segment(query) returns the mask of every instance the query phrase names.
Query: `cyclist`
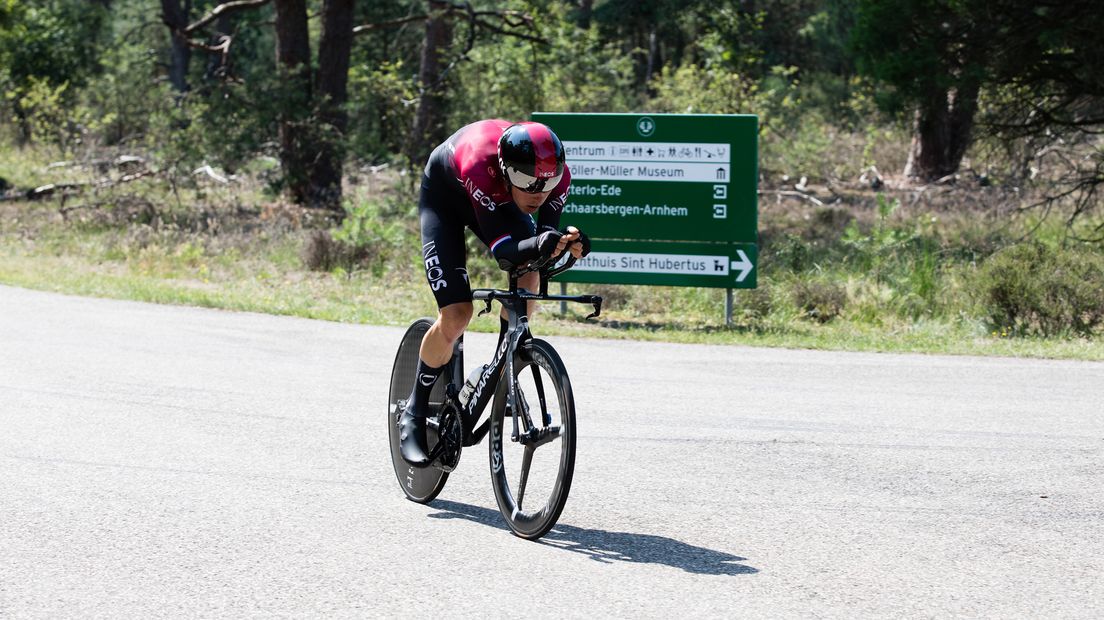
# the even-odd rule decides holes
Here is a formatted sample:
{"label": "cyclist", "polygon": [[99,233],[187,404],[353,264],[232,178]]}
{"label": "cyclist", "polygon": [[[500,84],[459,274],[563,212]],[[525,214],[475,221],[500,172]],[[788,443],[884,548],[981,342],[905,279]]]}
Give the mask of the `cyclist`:
{"label": "cyclist", "polygon": [[[573,227],[558,231],[560,216],[568,195],[571,175],[566,166],[562,142],[546,125],[533,122],[511,123],[502,119],[481,120],[463,127],[432,151],[423,174],[418,208],[423,242],[422,254],[428,282],[440,310],[436,320],[422,340],[414,385],[400,420],[400,450],[405,461],[420,468],[428,465],[425,432],[429,396],[434,383],[451,358],[455,342],[464,332],[473,314],[472,297],[466,266],[464,227],[470,228],[486,246],[504,270],[539,258],[556,257],[569,250],[577,259],[589,253],[590,244],[587,236]],[[529,273],[519,279],[518,286],[535,292],[539,287],[539,273]],[[508,327],[503,314],[500,318],[500,339]]]}

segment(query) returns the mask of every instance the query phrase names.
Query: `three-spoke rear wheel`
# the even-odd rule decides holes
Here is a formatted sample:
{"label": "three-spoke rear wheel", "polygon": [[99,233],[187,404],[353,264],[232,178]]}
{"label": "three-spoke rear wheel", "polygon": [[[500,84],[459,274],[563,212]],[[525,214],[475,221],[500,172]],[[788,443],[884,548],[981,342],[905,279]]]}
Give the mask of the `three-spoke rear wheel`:
{"label": "three-spoke rear wheel", "polygon": [[[535,338],[522,345],[513,367],[518,384],[518,396],[535,429],[527,443],[511,441],[513,417],[508,404],[508,381],[499,384],[491,417],[490,465],[494,491],[500,510],[515,535],[528,539],[539,539],[555,525],[566,503],[573,475],[576,441],[574,402],[568,376],[563,363],[551,345]],[[520,432],[525,433],[525,427],[519,426]]]}

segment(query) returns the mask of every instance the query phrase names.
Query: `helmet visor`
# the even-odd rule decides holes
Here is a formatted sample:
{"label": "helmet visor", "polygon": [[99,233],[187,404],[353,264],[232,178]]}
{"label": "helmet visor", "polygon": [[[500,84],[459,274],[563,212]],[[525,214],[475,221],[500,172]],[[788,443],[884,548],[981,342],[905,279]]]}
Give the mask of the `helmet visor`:
{"label": "helmet visor", "polygon": [[511,184],[520,190],[526,193],[540,193],[550,191],[558,185],[563,176],[562,172],[554,176],[541,178],[532,176],[511,167],[506,167],[505,171]]}

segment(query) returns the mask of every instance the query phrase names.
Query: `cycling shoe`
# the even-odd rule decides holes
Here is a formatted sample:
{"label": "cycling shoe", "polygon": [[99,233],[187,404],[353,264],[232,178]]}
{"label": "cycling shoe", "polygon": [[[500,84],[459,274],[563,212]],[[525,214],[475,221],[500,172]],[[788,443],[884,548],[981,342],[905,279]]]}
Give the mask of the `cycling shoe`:
{"label": "cycling shoe", "polygon": [[419,468],[427,467],[430,463],[426,447],[426,434],[427,418],[423,416],[418,416],[408,407],[403,411],[398,422],[400,433],[400,451],[403,459],[412,466]]}

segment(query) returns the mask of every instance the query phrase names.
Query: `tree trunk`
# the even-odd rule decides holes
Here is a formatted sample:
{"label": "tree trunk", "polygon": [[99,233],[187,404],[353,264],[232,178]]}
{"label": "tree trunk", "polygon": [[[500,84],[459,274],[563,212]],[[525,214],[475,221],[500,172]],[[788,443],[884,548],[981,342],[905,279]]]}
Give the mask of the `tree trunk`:
{"label": "tree trunk", "polygon": [[191,0],[161,0],[162,10],[162,19],[170,31],[171,43],[169,73],[170,82],[175,90],[180,94],[188,91],[187,75],[191,54],[191,50],[186,41],[183,31],[188,25],[188,18],[191,8]]}
{"label": "tree trunk", "polygon": [[590,27],[594,0],[579,0],[579,27],[585,30]]}
{"label": "tree trunk", "polygon": [[322,11],[322,27],[316,90],[319,101],[320,120],[322,125],[319,129],[319,154],[312,171],[311,182],[312,202],[339,210],[341,203],[342,166],[344,159],[344,136],[347,120],[344,106],[347,100],[347,84],[353,33],[353,15],[355,0],[325,0]]}
{"label": "tree trunk", "polygon": [[283,92],[279,102],[279,133],[281,166],[290,197],[298,204],[308,204],[310,199],[310,166],[315,154],[309,123],[311,103],[311,82],[309,34],[305,0],[275,0],[275,18],[277,67]]}
{"label": "tree trunk", "polygon": [[426,28],[419,73],[419,82],[422,90],[411,131],[407,141],[407,156],[413,165],[424,163],[434,145],[444,140],[445,136],[443,120],[447,103],[442,92],[442,84],[438,83],[442,68],[442,56],[451,41],[451,26],[447,18],[437,13],[443,8],[444,2],[430,0],[428,4],[429,16],[425,22]]}
{"label": "tree trunk", "polygon": [[904,174],[909,177],[928,182],[940,179],[956,172],[972,139],[972,132],[977,105],[979,86],[975,83],[966,83],[955,89],[937,94],[921,104],[916,113],[913,138]]}
{"label": "tree trunk", "polygon": [[648,37],[649,42],[645,78],[645,85],[649,85],[652,79],[657,64],[658,48],[656,26],[657,25],[653,24]]}

